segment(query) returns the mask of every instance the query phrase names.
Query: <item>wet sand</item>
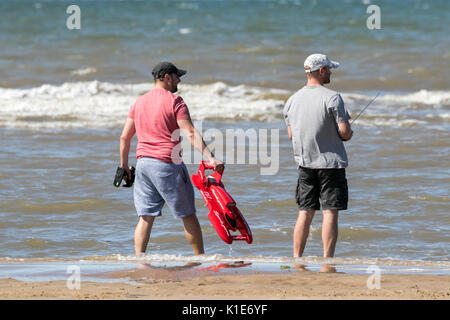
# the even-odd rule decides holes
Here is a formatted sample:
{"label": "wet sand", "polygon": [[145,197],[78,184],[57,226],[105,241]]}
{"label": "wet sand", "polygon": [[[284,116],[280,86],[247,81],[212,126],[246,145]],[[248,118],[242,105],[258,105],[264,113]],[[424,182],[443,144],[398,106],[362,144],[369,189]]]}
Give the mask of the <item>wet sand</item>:
{"label": "wet sand", "polygon": [[227,271],[211,268],[194,272],[190,269],[138,268],[104,274],[105,279],[129,279],[128,283],[95,282],[86,277],[82,279],[79,289],[68,289],[67,281],[22,282],[11,278],[0,280],[0,299],[35,299],[126,300],[130,299],[161,300],[260,300],[302,300],[306,299],[333,300],[405,300],[416,299],[439,300],[450,300],[450,275],[390,274],[381,274],[379,288],[368,289],[367,281],[370,275],[315,272],[300,268],[278,273],[268,272],[257,272],[246,274],[238,268],[227,268]]}

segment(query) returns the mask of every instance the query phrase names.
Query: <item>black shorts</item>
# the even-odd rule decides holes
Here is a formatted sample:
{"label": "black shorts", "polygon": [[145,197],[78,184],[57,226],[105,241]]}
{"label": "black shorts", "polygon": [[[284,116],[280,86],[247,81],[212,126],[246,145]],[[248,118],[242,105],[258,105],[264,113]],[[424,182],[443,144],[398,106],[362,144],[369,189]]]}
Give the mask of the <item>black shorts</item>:
{"label": "black shorts", "polygon": [[345,169],[315,169],[300,167],[299,170],[299,176],[296,191],[296,201],[300,210],[333,210],[346,210],[348,202],[348,188]]}

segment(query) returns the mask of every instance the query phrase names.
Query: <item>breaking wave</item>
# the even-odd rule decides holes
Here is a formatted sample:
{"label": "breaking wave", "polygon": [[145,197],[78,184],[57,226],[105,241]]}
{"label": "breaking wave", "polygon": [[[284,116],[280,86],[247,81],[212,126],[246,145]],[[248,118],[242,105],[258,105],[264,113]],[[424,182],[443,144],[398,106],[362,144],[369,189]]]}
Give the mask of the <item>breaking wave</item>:
{"label": "breaking wave", "polygon": [[[154,83],[118,84],[96,81],[86,81],[51,85],[47,84],[32,88],[0,88],[0,127],[12,128],[45,129],[94,128],[120,128],[124,122],[130,107],[138,97],[152,88]],[[282,121],[282,111],[285,102],[293,92],[287,90],[241,85],[234,86],[220,82],[209,84],[180,84],[177,94],[182,96],[188,105],[193,119],[198,120],[239,121]],[[378,98],[359,121],[362,125],[382,126],[387,125],[412,126],[449,121],[450,91],[435,91],[421,90],[413,93],[384,93]],[[372,95],[359,93],[341,93],[350,112],[354,116],[372,99]]]}

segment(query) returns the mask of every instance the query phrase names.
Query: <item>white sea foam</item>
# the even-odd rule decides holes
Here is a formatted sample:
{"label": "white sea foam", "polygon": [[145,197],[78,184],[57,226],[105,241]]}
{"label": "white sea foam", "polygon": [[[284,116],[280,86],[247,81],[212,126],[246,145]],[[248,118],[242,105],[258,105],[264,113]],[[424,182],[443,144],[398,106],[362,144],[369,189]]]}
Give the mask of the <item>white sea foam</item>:
{"label": "white sea foam", "polygon": [[343,257],[327,258],[316,256],[305,256],[298,258],[283,256],[257,255],[237,255],[233,256],[218,254],[190,255],[174,254],[150,254],[132,255],[113,254],[102,256],[89,256],[77,259],[73,258],[56,258],[52,257],[36,258],[22,258],[0,257],[0,263],[19,263],[23,262],[27,263],[42,262],[68,262],[73,261],[86,262],[90,261],[95,262],[103,262],[107,261],[116,262],[153,262],[157,263],[186,262],[214,263],[221,262],[229,262],[242,261],[254,263],[282,263],[327,264],[356,265],[374,265],[385,266],[408,267],[439,267],[445,269],[450,273],[450,261],[446,260],[439,261],[423,260],[405,260],[389,258],[349,257]]}
{"label": "white sea foam", "polygon": [[[190,107],[195,118],[199,120],[208,119],[220,119],[233,120],[237,119],[246,120],[255,120],[268,121],[276,119],[281,119],[281,113],[285,101],[280,97],[289,95],[289,92],[284,90],[263,88],[246,86],[247,85],[231,86],[221,82],[218,82],[210,85],[187,85],[180,87],[178,92]],[[270,97],[279,95],[280,99],[275,99]]]}
{"label": "white sea foam", "polygon": [[[388,103],[403,104],[418,103],[428,105],[436,105],[437,109],[441,104],[450,104],[450,91],[430,91],[424,89],[413,93],[383,94],[376,98],[377,103]],[[342,94],[344,101],[354,101],[356,100],[369,101],[373,99],[374,96],[355,93],[346,93]]]}
{"label": "white sea foam", "polygon": [[69,74],[73,75],[82,76],[95,73],[98,71],[96,70],[98,69],[89,67],[90,68],[86,68],[74,70]]}
{"label": "white sea foam", "polygon": [[[118,84],[96,81],[85,81],[53,85],[45,84],[38,87],[17,89],[7,88],[0,88],[0,127],[42,129],[91,128],[120,128],[123,124],[130,107],[138,97],[152,88],[154,83]],[[285,90],[244,85],[232,86],[219,81],[215,83],[198,85],[181,84],[177,93],[183,97],[189,107],[193,120],[246,121],[282,121],[282,111],[285,101],[293,93]],[[416,93],[400,94],[387,94],[380,96],[366,113],[367,117],[362,117],[358,123],[379,126],[391,125],[406,126],[425,124],[429,121],[447,121],[449,113],[443,113],[450,102],[450,92],[422,90]],[[392,107],[402,104],[423,103],[429,111],[420,118],[398,119],[397,108]],[[347,107],[356,113],[363,103],[372,99],[371,95],[351,93],[342,93]]]}
{"label": "white sea foam", "polygon": [[184,35],[185,34],[190,34],[192,31],[192,29],[188,28],[180,28],[178,31],[179,33]]}
{"label": "white sea foam", "polygon": [[87,257],[82,260],[91,261],[108,261],[131,262],[171,263],[187,263],[191,262],[208,263],[217,263],[241,261],[250,262],[254,264],[297,264],[318,265],[323,264],[346,265],[362,266],[363,265],[376,265],[388,267],[409,267],[440,268],[450,274],[450,261],[436,261],[414,260],[402,260],[387,258],[351,257],[326,258],[313,256],[306,256],[299,258],[280,256],[251,255],[241,256],[230,256],[219,254],[205,254],[200,256],[175,254],[154,254],[128,255],[114,254],[116,255]]}
{"label": "white sea foam", "polygon": [[407,119],[401,120],[393,118],[389,119],[379,119],[376,118],[372,119],[359,119],[358,122],[359,125],[364,125],[382,127],[411,127],[415,126],[424,125],[428,123],[425,121],[413,119]]}
{"label": "white sea foam", "polygon": [[[0,88],[0,126],[4,127],[25,128],[78,128],[82,127],[95,128],[114,128],[122,126],[130,107],[138,97],[153,87],[153,83],[129,84],[117,84],[95,81],[66,83],[57,86],[45,84],[39,87],[27,89],[14,89]],[[219,82],[214,84],[200,85],[179,85],[178,94],[182,96],[189,107],[193,120],[211,119],[226,120],[242,119],[247,120],[260,120],[265,121],[277,118],[281,119],[281,110],[284,104],[283,99],[267,98],[267,96],[288,95],[288,91],[245,86],[232,86]]]}

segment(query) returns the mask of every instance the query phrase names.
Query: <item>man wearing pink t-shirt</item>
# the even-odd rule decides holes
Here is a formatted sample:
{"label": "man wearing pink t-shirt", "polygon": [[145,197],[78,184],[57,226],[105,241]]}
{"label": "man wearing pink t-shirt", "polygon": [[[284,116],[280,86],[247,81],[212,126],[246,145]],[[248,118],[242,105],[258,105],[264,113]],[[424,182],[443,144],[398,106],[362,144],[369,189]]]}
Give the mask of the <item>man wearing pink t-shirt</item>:
{"label": "man wearing pink t-shirt", "polygon": [[222,162],[216,159],[207,147],[198,131],[193,126],[188,108],[181,97],[173,94],[178,90],[177,86],[186,71],[179,69],[170,62],[161,62],[156,65],[152,72],[156,87],[137,99],[130,109],[120,140],[120,149],[121,167],[127,171],[127,176],[131,177],[128,167],[128,158],[131,140],[135,133],[138,140],[136,151],[137,160],[134,193],[134,202],[139,218],[135,233],[135,254],[145,253],[155,217],[161,215],[164,204],[168,206],[174,216],[183,220],[186,238],[197,255],[204,253],[202,233],[196,214],[194,199],[194,192],[187,169],[175,147],[180,143],[179,128],[183,131],[193,146],[203,154],[214,168],[224,166]]}

